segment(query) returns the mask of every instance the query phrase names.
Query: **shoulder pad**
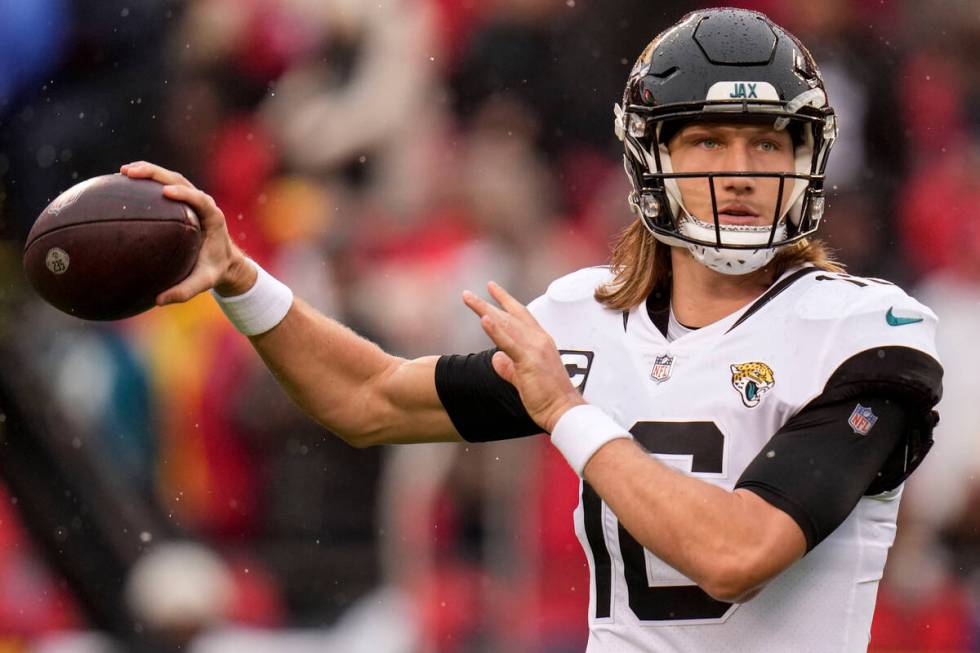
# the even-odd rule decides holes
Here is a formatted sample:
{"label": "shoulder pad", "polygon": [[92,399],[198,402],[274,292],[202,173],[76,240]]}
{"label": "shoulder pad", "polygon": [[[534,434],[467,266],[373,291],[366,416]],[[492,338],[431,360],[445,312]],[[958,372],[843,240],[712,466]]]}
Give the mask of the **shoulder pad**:
{"label": "shoulder pad", "polygon": [[883,318],[890,307],[894,313],[900,313],[904,310],[915,313],[932,312],[909,296],[897,285],[878,279],[864,278],[839,273],[819,272],[808,277],[805,282],[809,286],[801,295],[796,305],[796,312],[801,318],[809,320],[820,320],[824,319],[837,320],[852,315],[881,311]]}
{"label": "shoulder pad", "polygon": [[794,308],[797,315],[804,323],[799,326],[815,346],[822,366],[828,376],[843,362],[861,352],[873,351],[879,354],[892,347],[913,349],[939,361],[936,345],[936,331],[938,320],[934,312],[908,295],[898,286],[884,281],[839,274],[821,272],[810,277],[806,283],[810,286],[799,295]]}
{"label": "shoulder pad", "polygon": [[545,295],[551,300],[557,302],[573,302],[592,298],[596,289],[600,286],[612,280],[613,276],[608,266],[596,266],[579,270],[557,279],[550,284]]}

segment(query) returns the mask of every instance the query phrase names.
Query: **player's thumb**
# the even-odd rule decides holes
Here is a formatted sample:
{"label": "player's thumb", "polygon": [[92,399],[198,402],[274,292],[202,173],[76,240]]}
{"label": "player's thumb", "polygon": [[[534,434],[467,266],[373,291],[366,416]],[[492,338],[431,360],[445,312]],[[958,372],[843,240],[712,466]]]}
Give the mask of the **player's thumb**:
{"label": "player's thumb", "polygon": [[186,302],[202,292],[208,289],[208,286],[192,276],[180,283],[159,294],[156,299],[156,305],[161,306],[170,304]]}
{"label": "player's thumb", "polygon": [[492,365],[497,374],[502,378],[513,385],[516,385],[515,380],[515,368],[513,360],[507,354],[502,351],[496,351],[492,358]]}

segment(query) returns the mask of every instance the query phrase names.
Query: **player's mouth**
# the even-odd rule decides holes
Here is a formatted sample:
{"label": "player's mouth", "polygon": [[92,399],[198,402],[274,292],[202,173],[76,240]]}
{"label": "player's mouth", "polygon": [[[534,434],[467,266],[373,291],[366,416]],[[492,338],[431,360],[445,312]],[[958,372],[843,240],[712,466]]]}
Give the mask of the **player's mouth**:
{"label": "player's mouth", "polygon": [[751,207],[745,204],[739,203],[730,203],[719,207],[718,215],[720,223],[724,224],[741,225],[756,225],[759,221],[759,214]]}

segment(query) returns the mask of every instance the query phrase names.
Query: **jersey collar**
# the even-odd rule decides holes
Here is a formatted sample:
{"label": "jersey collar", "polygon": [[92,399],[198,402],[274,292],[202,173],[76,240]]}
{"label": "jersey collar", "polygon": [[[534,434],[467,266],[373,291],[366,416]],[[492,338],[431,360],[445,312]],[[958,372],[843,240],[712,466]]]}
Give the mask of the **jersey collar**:
{"label": "jersey collar", "polygon": [[740,325],[800,279],[810,274],[820,271],[820,268],[810,265],[800,268],[788,271],[781,276],[769,289],[749,306],[726,332],[729,333]]}
{"label": "jersey collar", "polygon": [[[743,323],[800,279],[821,269],[808,264],[802,267],[788,270],[775,281],[767,291],[747,306],[725,317],[690,334],[712,331],[722,325],[729,325],[723,332],[727,334]],[[666,287],[656,289],[648,295],[643,305],[630,311],[624,311],[623,318],[624,331],[628,330],[629,319],[633,311],[637,312],[641,322],[654,328],[666,341],[668,337],[668,329],[670,317],[670,288]]]}

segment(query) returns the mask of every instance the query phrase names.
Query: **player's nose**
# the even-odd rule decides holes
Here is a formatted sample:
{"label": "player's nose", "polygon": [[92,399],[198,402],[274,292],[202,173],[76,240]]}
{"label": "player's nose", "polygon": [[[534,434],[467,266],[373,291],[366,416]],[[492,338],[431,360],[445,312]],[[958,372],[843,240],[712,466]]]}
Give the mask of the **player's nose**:
{"label": "player's nose", "polygon": [[[753,171],[748,142],[741,139],[735,139],[725,150],[724,160],[722,162],[724,172],[731,172],[747,173]],[[717,178],[717,182],[721,188],[727,191],[741,194],[754,190],[756,182],[755,178],[751,176],[723,176]]]}

